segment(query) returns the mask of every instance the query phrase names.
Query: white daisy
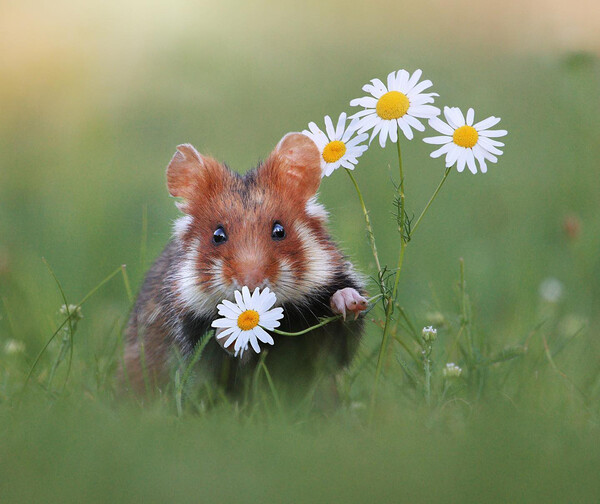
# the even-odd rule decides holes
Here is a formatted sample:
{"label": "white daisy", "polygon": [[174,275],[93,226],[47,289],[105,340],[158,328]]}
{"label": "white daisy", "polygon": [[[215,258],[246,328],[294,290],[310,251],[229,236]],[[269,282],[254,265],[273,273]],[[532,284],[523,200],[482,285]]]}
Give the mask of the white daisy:
{"label": "white daisy", "polygon": [[490,130],[489,128],[497,124],[501,119],[493,116],[474,124],[474,112],[473,108],[467,109],[466,118],[458,107],[444,107],[444,113],[447,123],[436,117],[429,120],[429,125],[444,136],[423,138],[423,141],[430,144],[444,145],[430,154],[434,159],[445,154],[446,168],[452,167],[456,162],[458,172],[462,172],[466,165],[473,174],[477,173],[476,159],[479,163],[480,171],[485,174],[487,170],[486,160],[496,164],[497,157],[503,153],[498,147],[504,147],[503,143],[492,139],[492,137],[501,137],[507,134],[507,130]]}
{"label": "white daisy", "polygon": [[267,287],[262,291],[257,287],[251,295],[248,287],[244,286],[241,292],[235,290],[234,295],[236,303],[226,300],[217,306],[218,312],[223,318],[216,319],[211,323],[212,327],[219,328],[216,337],[220,339],[227,338],[222,346],[227,349],[234,341],[234,355],[242,357],[249,344],[257,354],[261,351],[258,341],[274,345],[274,340],[265,330],[272,330],[280,325],[279,321],[283,316],[283,309],[279,307],[270,309],[276,303],[276,296]]}
{"label": "white daisy", "polygon": [[321,153],[321,158],[322,176],[328,176],[341,166],[348,169],[353,170],[358,161],[357,159],[368,149],[368,145],[358,145],[368,138],[368,134],[363,134],[352,137],[356,130],[354,121],[346,128],[346,113],[342,113],[339,117],[335,130],[330,116],[325,116],[324,120],[327,134],[320,130],[314,122],[309,123],[309,130],[304,130],[303,133],[314,141]]}
{"label": "white daisy", "polygon": [[434,102],[434,96],[440,96],[436,93],[423,93],[424,90],[432,86],[432,82],[428,80],[418,82],[422,74],[421,69],[417,70],[411,75],[405,70],[401,69],[397,72],[390,73],[387,78],[387,87],[380,79],[373,79],[370,84],[366,84],[362,89],[372,95],[352,100],[350,106],[362,106],[366,108],[350,117],[359,120],[357,124],[358,133],[363,133],[373,129],[369,144],[378,133],[381,147],[385,147],[388,136],[393,143],[398,141],[397,129],[400,128],[409,141],[413,138],[412,128],[422,132],[426,129],[419,119],[429,119],[436,116],[440,113],[440,109],[429,104]]}

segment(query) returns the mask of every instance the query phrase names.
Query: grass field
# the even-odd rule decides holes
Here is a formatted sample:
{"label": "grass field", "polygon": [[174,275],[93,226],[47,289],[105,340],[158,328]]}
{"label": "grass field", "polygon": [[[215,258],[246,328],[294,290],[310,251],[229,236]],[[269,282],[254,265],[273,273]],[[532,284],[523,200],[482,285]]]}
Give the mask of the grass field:
{"label": "grass field", "polygon": [[[434,2],[418,7],[333,2],[301,8],[285,2],[238,8],[234,2],[213,6],[175,2],[170,10],[130,0],[118,9],[91,1],[85,9],[65,0],[48,9],[32,2],[2,9],[3,42],[0,94],[0,502],[591,502],[598,502],[600,458],[600,176],[600,64],[590,29],[569,45],[543,22],[511,17],[518,7],[509,2],[504,18],[495,10],[469,33],[457,14]],[[146,269],[168,240],[176,209],[164,186],[164,169],[178,143],[188,142],[243,172],[268,155],[282,135],[346,110],[366,82],[400,68],[422,68],[441,96],[436,104],[475,108],[479,117],[500,116],[507,131],[505,153],[486,175],[453,172],[407,250],[398,300],[417,329],[434,323],[439,332],[434,344],[431,401],[425,399],[423,368],[410,358],[421,351],[400,319],[394,329],[376,405],[370,408],[382,312],[374,309],[358,358],[339,380],[341,403],[336,409],[280,404],[264,380],[253,403],[237,404],[187,388],[179,399],[172,388],[152,403],[116,400],[114,372],[121,353],[121,330]],[[399,244],[392,213],[396,152],[371,147],[354,171],[366,198],[383,264],[394,265]],[[320,198],[331,213],[331,231],[360,270],[373,275],[374,266],[357,198],[347,174],[340,172],[323,181]],[[419,214],[443,173],[443,163],[429,158],[430,147],[417,139],[403,144],[408,213]],[[61,328],[62,287],[67,303],[78,304],[90,291],[75,329]],[[463,367],[462,377],[444,380],[442,369],[450,361]]]}

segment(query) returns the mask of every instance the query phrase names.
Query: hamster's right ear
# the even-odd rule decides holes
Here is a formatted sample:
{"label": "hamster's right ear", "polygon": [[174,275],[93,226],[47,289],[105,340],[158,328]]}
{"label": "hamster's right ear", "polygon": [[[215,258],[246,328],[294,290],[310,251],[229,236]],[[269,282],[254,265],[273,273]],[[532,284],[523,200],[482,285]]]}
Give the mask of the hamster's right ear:
{"label": "hamster's right ear", "polygon": [[262,169],[266,176],[283,191],[287,191],[290,197],[306,201],[316,194],[320,184],[322,175],[321,164],[321,156],[319,150],[314,141],[302,133],[292,132],[284,136],[280,141]]}
{"label": "hamster's right ear", "polygon": [[185,199],[184,204],[178,203],[177,205],[182,211],[186,211],[186,203],[200,196],[205,196],[219,187],[227,175],[226,168],[212,158],[203,156],[190,144],[183,144],[178,146],[176,151],[167,168],[167,186],[171,196]]}

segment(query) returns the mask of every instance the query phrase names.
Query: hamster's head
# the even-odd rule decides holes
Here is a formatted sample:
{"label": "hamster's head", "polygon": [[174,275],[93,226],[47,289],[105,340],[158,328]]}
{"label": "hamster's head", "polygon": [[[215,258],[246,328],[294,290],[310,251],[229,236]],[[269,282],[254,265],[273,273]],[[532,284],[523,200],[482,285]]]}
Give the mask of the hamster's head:
{"label": "hamster's head", "polygon": [[329,284],[342,260],[341,254],[331,241],[326,230],[327,213],[315,198],[321,179],[321,158],[319,150],[312,140],[300,133],[288,133],[278,144],[267,160],[243,176],[236,174],[214,159],[201,155],[189,144],[179,146],[167,169],[167,183],[170,194],[182,200],[176,204],[185,215],[175,222],[175,237],[181,250],[181,260],[174,278],[176,295],[179,301],[200,316],[214,316],[218,303],[225,299],[233,300],[233,292],[246,286],[250,289],[269,287],[277,296],[279,304],[290,302],[301,305]]}

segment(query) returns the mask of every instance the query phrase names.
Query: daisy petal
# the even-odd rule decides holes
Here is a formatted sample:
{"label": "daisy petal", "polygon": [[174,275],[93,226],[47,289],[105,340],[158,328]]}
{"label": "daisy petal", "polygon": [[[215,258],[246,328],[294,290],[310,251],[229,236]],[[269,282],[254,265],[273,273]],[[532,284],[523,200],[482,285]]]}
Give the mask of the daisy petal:
{"label": "daisy petal", "polygon": [[391,122],[389,126],[389,133],[390,141],[394,143],[398,142],[398,128],[396,124]]}
{"label": "daisy petal", "polygon": [[379,135],[379,142],[381,147],[384,148],[386,144],[387,138],[389,131],[389,126],[388,121],[386,121],[382,123],[381,131]]}
{"label": "daisy petal", "polygon": [[405,90],[406,88],[405,94],[411,91],[415,86],[418,82],[421,77],[422,73],[422,71],[423,70],[417,69],[410,78],[407,84]]}
{"label": "daisy petal", "polygon": [[254,351],[258,354],[261,350],[259,345],[258,344],[257,337],[255,332],[256,328],[255,329],[248,332],[252,333],[249,336],[249,340],[252,347]]}
{"label": "daisy petal", "polygon": [[401,118],[397,120],[398,125],[408,140],[412,140],[413,138],[413,134],[411,129],[409,125],[402,119],[404,118]]}
{"label": "daisy petal", "polygon": [[366,92],[370,94],[375,98],[378,99],[386,92],[385,88],[383,89],[377,87],[370,84],[365,85],[361,88]]}
{"label": "daisy petal", "polygon": [[242,295],[244,303],[245,303],[246,309],[251,309],[252,305],[253,306],[250,292],[247,286],[243,286],[242,289]]}
{"label": "daisy petal", "polygon": [[226,307],[226,306],[222,305],[218,305],[218,314],[229,319],[233,319],[237,318],[240,314],[233,310]]}
{"label": "daisy petal", "polygon": [[449,153],[453,146],[451,143],[446,143],[446,144],[434,151],[430,154],[430,157],[435,158],[437,158],[443,155]]}
{"label": "daisy petal", "polygon": [[473,146],[473,153],[480,165],[480,169],[481,173],[486,173],[487,171],[487,166],[485,160],[485,153],[482,148],[478,145]]}
{"label": "daisy petal", "polygon": [[467,165],[469,169],[473,174],[477,174],[477,169],[474,158],[473,153],[471,149],[467,149],[467,156],[466,154]]}
{"label": "daisy petal", "polygon": [[446,168],[450,167],[456,163],[460,154],[461,150],[462,149],[455,145],[452,145],[453,148],[449,151],[446,157]]}
{"label": "daisy petal", "polygon": [[227,348],[235,341],[239,338],[241,331],[240,329],[236,327],[232,333],[229,337],[223,344],[224,347]]}
{"label": "daisy petal", "polygon": [[505,130],[487,130],[485,131],[481,131],[480,130],[479,135],[485,137],[499,137],[507,135],[507,131]]}
{"label": "daisy petal", "polygon": [[421,93],[421,92],[430,87],[434,85],[433,84],[430,80],[424,80],[416,85],[416,86],[406,93],[408,98],[410,99],[411,97]]}
{"label": "daisy petal", "polygon": [[474,128],[479,132],[494,126],[498,123],[499,123],[501,119],[493,116],[491,116],[473,125]]}
{"label": "daisy petal", "polygon": [[423,139],[424,142],[430,144],[443,144],[448,143],[452,141],[452,137],[446,136],[438,136],[434,137],[430,137],[424,138]]}
{"label": "daisy petal", "polygon": [[455,121],[458,125],[459,126],[464,126],[466,123],[465,118],[462,112],[458,107],[454,107],[451,111],[451,115],[452,113],[455,120]]}
{"label": "daisy petal", "polygon": [[504,143],[497,141],[487,137],[485,137],[486,141],[490,144],[496,147],[504,147],[505,145]]}
{"label": "daisy petal", "polygon": [[[379,91],[382,91],[384,94],[387,90],[386,87],[380,79],[374,78],[376,79],[372,79],[371,82],[372,86]],[[363,90],[365,90],[364,88],[363,86]]]}
{"label": "daisy petal", "polygon": [[444,107],[444,115],[448,124],[454,129],[458,128],[463,125],[457,123],[457,121],[455,115],[453,111],[454,110],[449,107]]}
{"label": "daisy petal", "polygon": [[490,143],[489,143],[488,139],[484,137],[480,137],[477,142],[482,148],[491,153],[497,155],[502,155],[502,151],[497,148]]}
{"label": "daisy petal", "polygon": [[212,320],[211,326],[217,328],[219,327],[224,328],[232,327],[236,323],[230,319],[226,318],[220,318],[213,321]]}
{"label": "daisy petal", "polygon": [[408,113],[412,116],[420,118],[427,119],[434,118],[440,114],[440,108],[429,105],[418,105],[410,108]]}
{"label": "daisy petal", "polygon": [[417,118],[412,116],[413,115],[406,114],[403,118],[407,123],[410,126],[420,132],[425,131],[425,127],[423,125]]}
{"label": "daisy petal", "polygon": [[381,130],[384,124],[384,122],[382,121],[380,121],[376,123],[371,134],[371,136],[369,140],[369,144],[372,142],[375,137]]}
{"label": "daisy petal", "polygon": [[242,311],[238,306],[238,305],[228,300],[223,300],[222,303],[224,306],[228,308],[234,312],[238,315],[242,313]]}
{"label": "daisy petal", "polygon": [[454,129],[444,122],[435,116],[434,118],[429,119],[429,124],[432,128],[441,133],[447,135],[453,135]]}
{"label": "daisy petal", "polygon": [[474,116],[474,110],[473,108],[469,108],[466,115],[466,124],[470,126],[474,125],[473,124]]}
{"label": "daisy petal", "polygon": [[396,72],[390,72],[392,73],[388,74],[387,81],[387,88],[388,90],[395,89],[396,85]]}
{"label": "daisy petal", "polygon": [[410,77],[410,75],[407,71],[402,69],[397,72],[397,90],[401,91],[402,92],[406,91],[407,84]]}
{"label": "daisy petal", "polygon": [[241,311],[245,311],[246,310],[246,306],[243,299],[242,295],[239,291],[235,291],[234,294],[235,299],[237,304],[241,310]]}
{"label": "daisy petal", "polygon": [[457,170],[459,173],[463,172],[466,164],[466,159],[467,157],[466,152],[467,148],[461,148],[459,154],[457,161]]}
{"label": "daisy petal", "polygon": [[[350,115],[350,119],[357,119],[374,114],[375,114],[373,108],[369,108],[362,110],[355,113],[351,116]],[[358,100],[352,100],[350,103],[351,106],[356,106],[356,101]]]}
{"label": "daisy petal", "polygon": [[[376,114],[373,114],[369,116],[362,119],[359,124],[360,124],[359,134],[361,135],[375,126],[380,121]],[[368,139],[368,135],[367,133],[367,137]]]}
{"label": "daisy petal", "polygon": [[356,136],[350,140],[346,142],[346,146],[348,150],[350,150],[367,139],[368,139],[368,134],[364,133],[366,134],[361,134]]}
{"label": "daisy petal", "polygon": [[344,132],[344,128],[346,123],[346,118],[347,116],[345,112],[342,112],[339,117],[335,133],[335,137],[336,141],[341,139]]}
{"label": "daisy petal", "polygon": [[272,345],[274,345],[274,341],[271,335],[264,330],[264,329],[259,326],[257,326],[254,330],[256,336],[261,342],[266,343]]}
{"label": "daisy petal", "polygon": [[331,119],[327,114],[324,119],[327,134],[329,139],[331,140],[333,139],[335,135],[335,130]]}

